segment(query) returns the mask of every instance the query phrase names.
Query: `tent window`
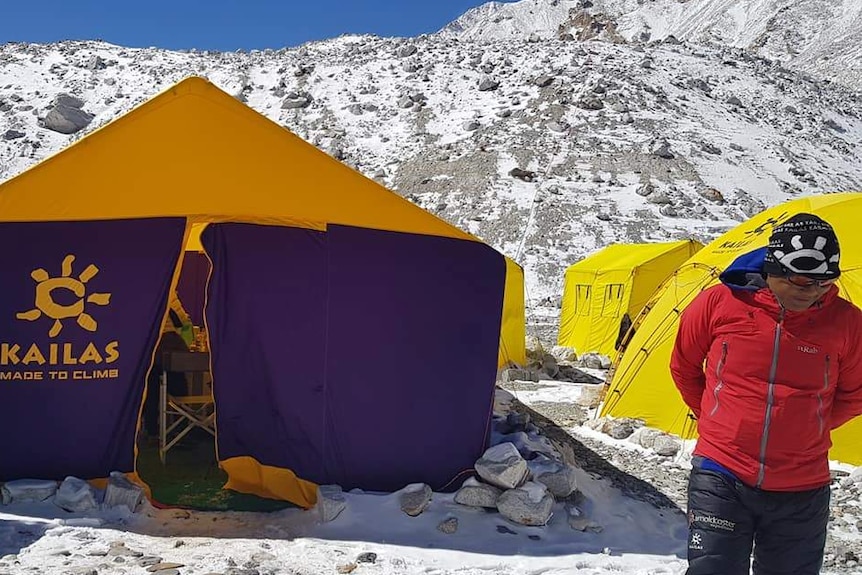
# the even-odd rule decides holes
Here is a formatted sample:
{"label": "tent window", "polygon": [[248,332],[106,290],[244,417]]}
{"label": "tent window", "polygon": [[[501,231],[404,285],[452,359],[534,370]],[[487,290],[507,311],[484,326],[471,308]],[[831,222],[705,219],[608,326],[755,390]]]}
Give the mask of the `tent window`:
{"label": "tent window", "polygon": [[624,284],[606,284],[601,314],[604,317],[615,317],[619,315],[624,291]]}
{"label": "tent window", "polygon": [[580,285],[576,285],[575,314],[584,316],[588,316],[590,313],[590,298],[591,286],[579,284]]}

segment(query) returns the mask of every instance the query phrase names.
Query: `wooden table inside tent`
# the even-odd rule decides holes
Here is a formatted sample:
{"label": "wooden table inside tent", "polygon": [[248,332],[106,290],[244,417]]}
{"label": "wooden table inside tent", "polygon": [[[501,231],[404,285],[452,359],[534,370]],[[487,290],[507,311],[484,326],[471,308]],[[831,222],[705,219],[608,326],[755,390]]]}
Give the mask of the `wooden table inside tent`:
{"label": "wooden table inside tent", "polygon": [[[159,423],[159,456],[164,465],[167,452],[191,431],[199,427],[215,437],[215,421],[214,404],[211,387],[206,377],[210,370],[210,353],[203,351],[170,351],[163,354],[163,370],[160,378]],[[168,392],[168,372],[184,373],[187,377],[186,395],[173,395]]]}

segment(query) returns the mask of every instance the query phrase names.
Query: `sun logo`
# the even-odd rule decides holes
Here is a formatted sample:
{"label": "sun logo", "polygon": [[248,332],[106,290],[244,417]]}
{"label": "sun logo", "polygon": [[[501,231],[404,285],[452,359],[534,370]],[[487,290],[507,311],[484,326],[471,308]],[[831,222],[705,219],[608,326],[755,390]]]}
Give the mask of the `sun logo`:
{"label": "sun logo", "polygon": [[[90,315],[85,312],[85,303],[103,306],[107,306],[110,301],[111,293],[93,293],[87,296],[85,284],[99,273],[99,269],[91,263],[77,278],[72,277],[72,265],[75,259],[75,255],[67,255],[62,262],[62,276],[53,278],[42,268],[34,270],[31,274],[36,283],[35,308],[28,311],[15,314],[18,319],[29,321],[37,321],[43,314],[49,318],[55,320],[49,332],[49,337],[55,337],[61,332],[63,325],[61,319],[76,318],[77,324],[85,330],[93,332],[97,330],[97,323]],[[68,306],[56,302],[52,295],[55,290],[69,290],[78,300]]]}

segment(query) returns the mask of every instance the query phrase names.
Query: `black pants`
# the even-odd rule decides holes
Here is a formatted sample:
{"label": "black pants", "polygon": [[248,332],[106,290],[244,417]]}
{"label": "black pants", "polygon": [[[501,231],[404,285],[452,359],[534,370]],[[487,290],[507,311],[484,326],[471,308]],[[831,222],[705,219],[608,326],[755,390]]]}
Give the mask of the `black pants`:
{"label": "black pants", "polygon": [[[156,352],[154,363],[147,380],[147,393],[144,407],[143,418],[144,428],[148,436],[156,436],[159,432],[159,392],[160,380],[163,370],[162,358],[164,353],[168,351],[189,351],[183,339],[175,332],[162,333]],[[168,393],[181,395],[186,386],[184,373],[167,372]]]}
{"label": "black pants", "polygon": [[765,491],[747,486],[729,476],[715,471],[700,469],[701,458],[695,457],[689,482],[688,503],[689,530],[687,575],[750,575],[752,547],[754,551],[753,575],[818,575],[822,564],[829,513],[830,491],[829,486],[801,492],[785,492]]}

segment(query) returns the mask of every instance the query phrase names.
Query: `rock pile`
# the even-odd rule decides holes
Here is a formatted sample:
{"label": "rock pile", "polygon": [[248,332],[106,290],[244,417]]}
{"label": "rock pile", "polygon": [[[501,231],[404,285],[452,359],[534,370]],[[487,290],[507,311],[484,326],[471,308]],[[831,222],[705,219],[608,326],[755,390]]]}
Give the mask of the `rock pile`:
{"label": "rock pile", "polygon": [[0,501],[4,504],[51,501],[59,507],[69,512],[82,513],[98,509],[124,506],[134,513],[143,498],[143,489],[129,480],[123,473],[112,472],[105,490],[97,489],[84,480],[70,476],[60,483],[49,480],[22,479],[5,482],[0,489]]}

